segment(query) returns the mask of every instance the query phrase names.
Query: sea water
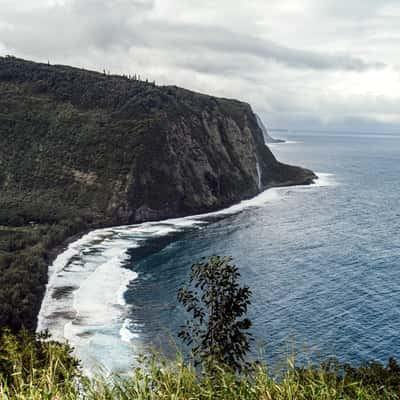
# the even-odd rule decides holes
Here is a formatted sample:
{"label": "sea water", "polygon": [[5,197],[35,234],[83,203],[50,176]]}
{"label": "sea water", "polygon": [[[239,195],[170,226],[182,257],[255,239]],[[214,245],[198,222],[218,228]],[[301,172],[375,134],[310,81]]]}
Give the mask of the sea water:
{"label": "sea water", "polygon": [[176,335],[187,316],[176,300],[176,292],[188,276],[191,264],[208,255],[223,255],[232,256],[242,275],[242,282],[251,288],[253,295],[249,315],[253,323],[253,357],[262,357],[270,363],[277,363],[294,354],[301,360],[319,360],[331,356],[354,364],[373,358],[384,362],[390,355],[400,357],[400,203],[400,135],[293,134],[288,135],[289,143],[269,145],[273,152],[281,161],[314,169],[320,177],[316,185],[300,187],[269,189],[255,198],[217,213],[151,223],[93,231],[73,244],[51,265],[49,282],[39,319],[39,329],[49,329],[56,339],[68,339],[87,369],[100,368],[106,371],[124,372],[134,365],[138,356],[155,347],[160,347],[168,352],[178,340]]}

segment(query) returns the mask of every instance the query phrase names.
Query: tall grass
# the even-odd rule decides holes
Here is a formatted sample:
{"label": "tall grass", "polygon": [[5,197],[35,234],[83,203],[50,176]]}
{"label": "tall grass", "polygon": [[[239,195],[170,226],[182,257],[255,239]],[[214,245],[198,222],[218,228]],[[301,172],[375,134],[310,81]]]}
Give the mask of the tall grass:
{"label": "tall grass", "polygon": [[399,394],[394,389],[365,384],[362,380],[353,381],[343,376],[339,376],[320,368],[296,369],[293,363],[289,362],[287,371],[278,377],[272,377],[265,366],[259,365],[247,376],[239,376],[222,367],[215,368],[211,377],[207,373],[199,374],[193,366],[184,362],[181,357],[172,362],[153,360],[148,369],[137,369],[131,378],[121,378],[115,377],[111,383],[103,379],[92,381],[87,392],[89,399],[120,400],[136,399],[145,400],[159,400],[163,399],[184,400],[194,399],[215,400],[241,399],[250,400],[299,400],[314,399],[318,400],[349,399],[369,400],[386,399],[400,399]]}
{"label": "tall grass", "polygon": [[331,361],[317,367],[296,368],[292,361],[288,362],[287,369],[278,376],[271,373],[263,364],[255,364],[250,373],[239,375],[222,366],[214,366],[212,374],[195,367],[178,354],[175,360],[167,360],[159,356],[153,356],[143,361],[143,368],[135,368],[129,376],[94,377],[90,379],[82,375],[78,363],[71,356],[71,349],[67,346],[48,341],[33,339],[27,334],[22,333],[17,337],[6,332],[1,339],[0,356],[0,399],[65,400],[85,399],[92,400],[126,400],[130,399],[147,400],[188,400],[192,399],[217,400],[242,399],[249,400],[331,400],[335,399],[384,400],[400,399],[400,368],[393,360],[386,366],[375,363],[369,363],[359,368],[353,368]]}
{"label": "tall grass", "polygon": [[46,336],[42,335],[34,338],[28,333],[23,331],[16,336],[5,330],[0,340],[0,399],[68,399],[77,399],[76,383],[79,378],[79,364],[71,355],[71,348],[53,341],[48,341]]}

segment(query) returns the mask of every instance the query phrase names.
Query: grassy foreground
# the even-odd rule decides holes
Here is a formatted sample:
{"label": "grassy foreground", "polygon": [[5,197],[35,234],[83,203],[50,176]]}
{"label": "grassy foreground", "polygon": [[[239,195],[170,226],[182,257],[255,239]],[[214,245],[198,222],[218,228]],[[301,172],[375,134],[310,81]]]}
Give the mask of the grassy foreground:
{"label": "grassy foreground", "polygon": [[272,376],[264,366],[256,366],[253,371],[246,376],[238,376],[221,367],[215,367],[212,376],[200,372],[179,356],[173,361],[167,361],[155,356],[143,362],[143,368],[134,369],[129,377],[118,377],[89,379],[80,373],[79,364],[71,355],[71,349],[55,342],[32,339],[28,334],[22,333],[17,337],[7,332],[1,338],[0,355],[0,399],[50,399],[54,400],[71,399],[173,399],[177,400],[200,399],[252,399],[256,400],[335,399],[400,399],[400,368],[393,359],[386,367],[375,363],[369,363],[362,367],[355,369],[331,362],[318,367],[296,368],[289,361],[287,370],[279,376]]}

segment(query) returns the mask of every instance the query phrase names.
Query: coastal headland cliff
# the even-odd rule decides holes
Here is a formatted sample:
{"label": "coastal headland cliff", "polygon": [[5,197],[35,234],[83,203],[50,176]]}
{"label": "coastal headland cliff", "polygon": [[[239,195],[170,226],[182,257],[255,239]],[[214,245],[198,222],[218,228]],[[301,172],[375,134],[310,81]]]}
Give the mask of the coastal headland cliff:
{"label": "coastal headland cliff", "polygon": [[15,329],[23,326],[34,330],[47,279],[47,268],[53,249],[62,244],[67,237],[96,227],[137,223],[217,210],[253,196],[268,187],[309,184],[317,177],[311,170],[279,163],[265,144],[263,134],[256,117],[249,105],[242,102],[199,94],[173,86],[160,86],[131,77],[110,75],[63,66],[40,64],[9,57],[0,58],[0,326],[8,325]]}

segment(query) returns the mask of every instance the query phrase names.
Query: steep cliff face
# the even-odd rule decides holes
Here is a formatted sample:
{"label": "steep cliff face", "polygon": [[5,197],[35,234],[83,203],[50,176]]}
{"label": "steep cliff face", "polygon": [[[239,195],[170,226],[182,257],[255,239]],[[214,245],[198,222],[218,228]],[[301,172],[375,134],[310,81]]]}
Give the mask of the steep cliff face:
{"label": "steep cliff face", "polygon": [[263,188],[270,186],[311,183],[315,176],[311,171],[279,163],[264,143],[262,132],[249,105],[234,100],[220,99],[173,87],[163,87],[122,77],[112,76],[60,66],[50,66],[10,58],[0,58],[0,207],[34,221],[57,220],[73,216],[98,225],[138,222],[214,210],[255,195]]}
{"label": "steep cliff face", "polygon": [[224,207],[253,196],[266,187],[271,186],[311,183],[315,176],[311,171],[284,165],[278,162],[270,151],[265,145],[263,137],[251,109],[248,105],[235,101],[205,97],[178,89],[177,94],[184,104],[186,96],[191,96],[196,102],[191,108],[190,113],[184,112],[172,118],[167,113],[162,123],[163,129],[158,132],[162,135],[162,143],[156,151],[153,147],[139,165],[138,170],[143,172],[128,190],[128,203],[134,212],[132,220],[137,221],[204,212]]}

